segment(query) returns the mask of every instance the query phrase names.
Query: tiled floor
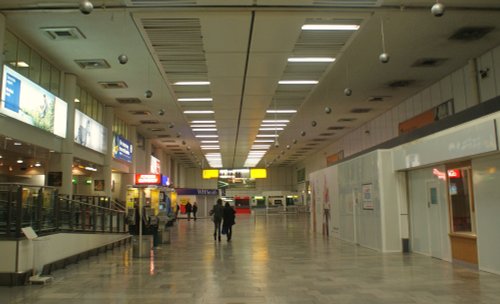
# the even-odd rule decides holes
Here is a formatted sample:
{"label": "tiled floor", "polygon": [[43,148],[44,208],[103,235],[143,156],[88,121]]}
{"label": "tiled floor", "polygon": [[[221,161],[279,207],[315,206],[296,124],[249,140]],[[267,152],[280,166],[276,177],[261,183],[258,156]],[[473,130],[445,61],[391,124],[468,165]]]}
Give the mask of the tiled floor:
{"label": "tiled floor", "polygon": [[319,235],[311,235],[307,218],[303,215],[276,215],[262,216],[238,215],[232,242],[214,242],[212,235],[212,223],[208,220],[188,221],[182,220],[172,229],[172,243],[155,250],[152,258],[133,259],[130,248],[116,249],[54,273],[55,280],[46,286],[0,287],[0,303],[74,304],[87,303],[136,303],[141,304],[156,303],[181,304],[198,303],[237,304],[250,303],[336,303],[500,303],[500,276],[453,266],[449,263],[416,254],[383,254],[334,239],[325,239]]}

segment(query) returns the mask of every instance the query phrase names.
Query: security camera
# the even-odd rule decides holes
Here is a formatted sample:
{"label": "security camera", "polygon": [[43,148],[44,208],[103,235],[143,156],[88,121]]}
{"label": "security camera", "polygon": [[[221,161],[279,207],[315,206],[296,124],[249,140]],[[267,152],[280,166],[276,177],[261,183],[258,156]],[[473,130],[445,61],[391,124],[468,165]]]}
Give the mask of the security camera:
{"label": "security camera", "polygon": [[275,142],[274,145],[275,148],[278,148],[279,147],[279,143],[277,142]]}
{"label": "security camera", "polygon": [[315,127],[317,126],[317,122],[313,120],[311,123],[312,126]]}
{"label": "security camera", "polygon": [[158,115],[163,116],[165,114],[165,110],[163,109],[161,109],[158,111]]}
{"label": "security camera", "polygon": [[88,0],[84,0],[80,1],[80,3],[79,8],[81,12],[82,13],[86,15],[87,15],[91,13],[93,9],[93,4]]}
{"label": "security camera", "polygon": [[126,64],[128,61],[128,56],[124,54],[122,54],[118,56],[118,60],[120,64]]}
{"label": "security camera", "polygon": [[145,97],[147,98],[151,98],[153,96],[153,92],[151,90],[147,90],[146,92],[145,90]]}
{"label": "security camera", "polygon": [[440,17],[444,15],[445,7],[442,3],[437,2],[437,3],[432,6],[431,11],[432,14],[437,17]]}
{"label": "security camera", "polygon": [[173,123],[169,123],[168,128],[174,128],[174,124]]}
{"label": "security camera", "polygon": [[352,90],[349,88],[345,88],[344,90],[344,94],[347,96],[351,96],[352,94]]}
{"label": "security camera", "polygon": [[381,53],[379,56],[379,61],[382,63],[388,63],[390,59],[390,58],[388,54],[384,52],[385,53]]}

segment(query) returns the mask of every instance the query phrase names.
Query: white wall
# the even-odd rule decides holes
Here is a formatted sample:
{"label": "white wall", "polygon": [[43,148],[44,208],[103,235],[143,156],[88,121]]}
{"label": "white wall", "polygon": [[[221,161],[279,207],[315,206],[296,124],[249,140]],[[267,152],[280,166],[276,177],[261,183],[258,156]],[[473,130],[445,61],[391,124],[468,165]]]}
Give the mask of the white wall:
{"label": "white wall", "polygon": [[500,274],[500,189],[500,154],[494,155],[472,160],[474,195],[474,199],[476,210],[477,232],[477,239],[479,266],[480,269],[494,273]]}

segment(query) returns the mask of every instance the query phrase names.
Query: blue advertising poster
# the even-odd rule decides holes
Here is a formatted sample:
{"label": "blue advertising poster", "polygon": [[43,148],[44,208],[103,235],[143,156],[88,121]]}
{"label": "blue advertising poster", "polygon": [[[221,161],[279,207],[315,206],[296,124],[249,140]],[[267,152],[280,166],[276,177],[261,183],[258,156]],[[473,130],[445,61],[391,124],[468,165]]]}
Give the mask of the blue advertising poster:
{"label": "blue advertising poster", "polygon": [[218,195],[218,189],[202,189],[184,188],[178,188],[177,187],[176,192],[178,195]]}
{"label": "blue advertising poster", "polygon": [[116,159],[122,160],[130,163],[132,162],[132,158],[133,148],[131,143],[127,140],[121,136],[117,134],[115,134],[113,138],[113,157]]}
{"label": "blue advertising poster", "polygon": [[20,96],[21,82],[20,80],[9,73],[6,73],[5,94],[5,106],[6,108],[11,110],[16,113],[19,112]]}

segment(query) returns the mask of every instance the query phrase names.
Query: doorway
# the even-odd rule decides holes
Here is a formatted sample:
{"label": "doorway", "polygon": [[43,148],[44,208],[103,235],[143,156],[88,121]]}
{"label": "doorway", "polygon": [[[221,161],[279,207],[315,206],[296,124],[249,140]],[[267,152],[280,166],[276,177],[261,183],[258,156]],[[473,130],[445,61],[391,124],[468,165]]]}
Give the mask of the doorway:
{"label": "doorway", "polygon": [[463,163],[446,165],[447,174],[448,204],[450,212],[450,238],[452,253],[452,257],[454,262],[470,264],[477,266],[478,262],[477,253],[477,244],[474,199],[473,197],[472,176],[472,169],[469,161]]}
{"label": "doorway", "polygon": [[442,237],[441,220],[441,204],[444,204],[440,199],[438,182],[434,181],[429,181],[426,183],[427,203],[428,219],[429,219],[428,223],[429,247],[431,256],[438,258],[443,259]]}

